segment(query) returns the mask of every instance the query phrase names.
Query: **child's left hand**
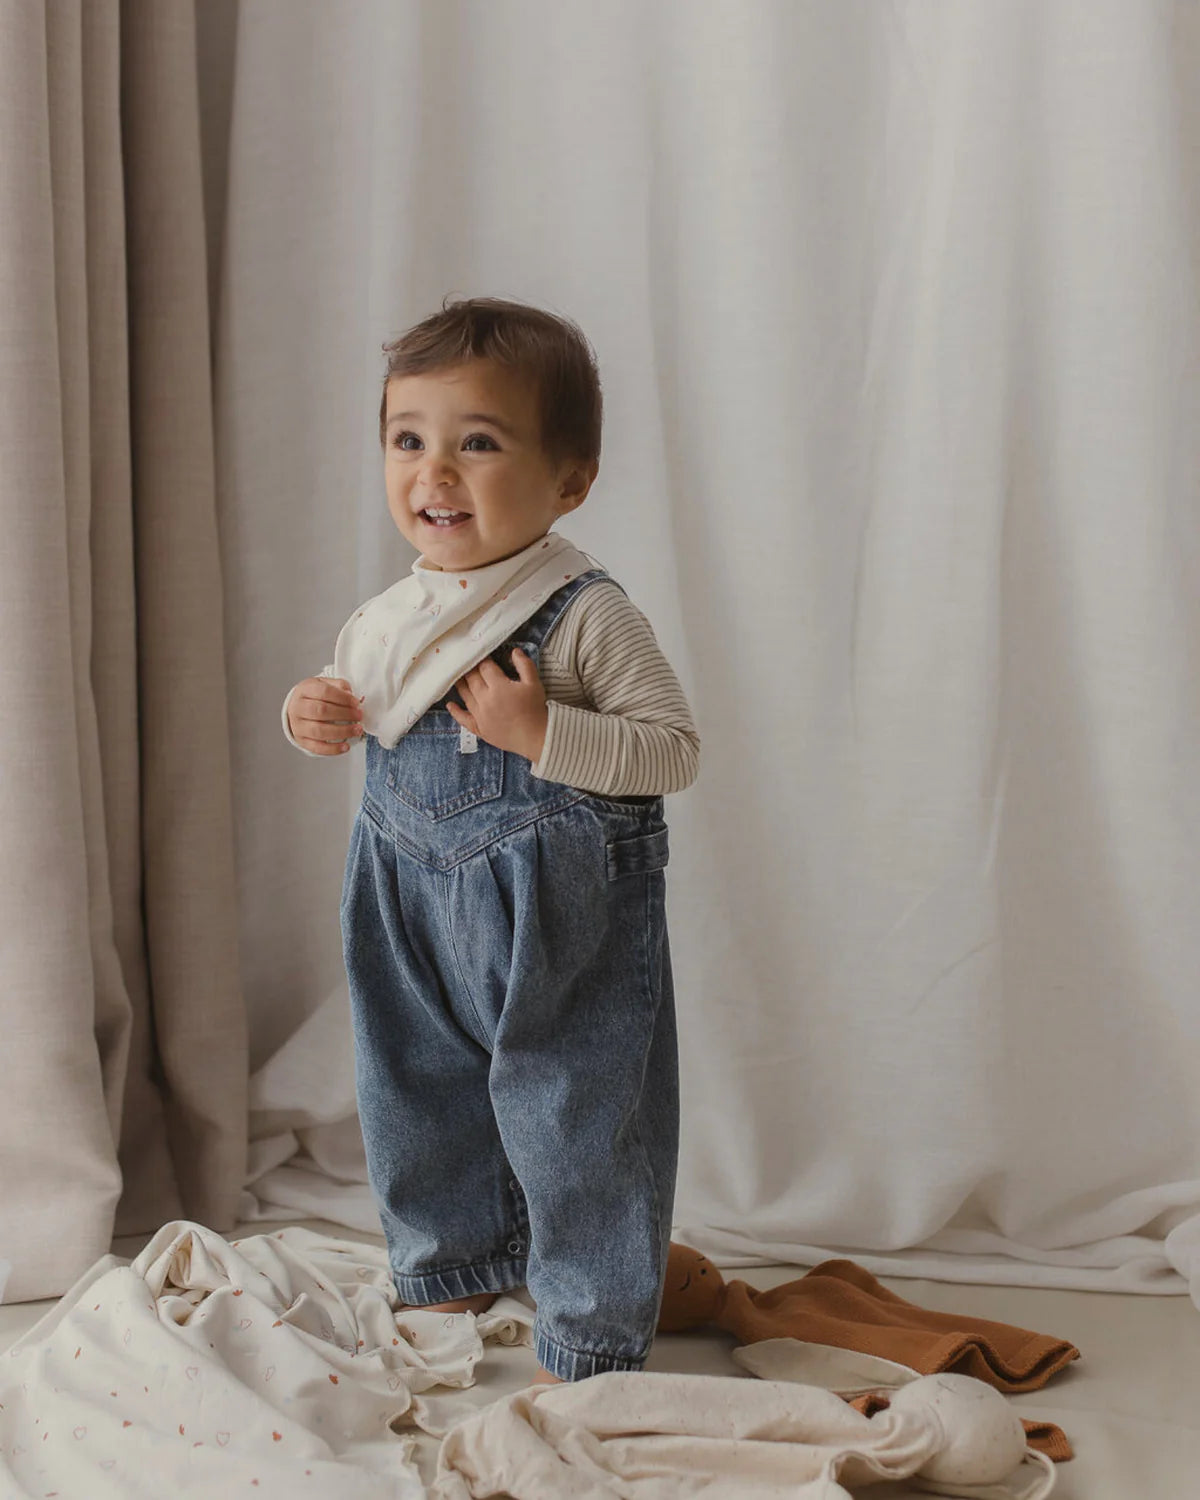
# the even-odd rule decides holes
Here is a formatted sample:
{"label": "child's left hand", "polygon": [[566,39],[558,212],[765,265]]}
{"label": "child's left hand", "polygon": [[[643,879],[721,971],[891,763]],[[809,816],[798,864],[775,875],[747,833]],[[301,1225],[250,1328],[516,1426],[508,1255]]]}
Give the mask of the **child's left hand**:
{"label": "child's left hand", "polygon": [[512,661],[519,679],[512,680],[494,660],[487,658],[461,678],[456,685],[466,711],[451,701],[445,705],[457,724],[497,748],[518,753],[535,762],[541,757],[548,721],[545,692],[533,661],[519,647],[512,650]]}

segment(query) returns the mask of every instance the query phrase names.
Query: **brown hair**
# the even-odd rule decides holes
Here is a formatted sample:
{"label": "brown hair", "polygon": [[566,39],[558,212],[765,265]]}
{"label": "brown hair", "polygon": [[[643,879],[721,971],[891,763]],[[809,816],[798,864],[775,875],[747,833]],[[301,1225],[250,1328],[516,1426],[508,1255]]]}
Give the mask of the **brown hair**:
{"label": "brown hair", "polygon": [[542,447],[553,464],[570,459],[598,461],[601,447],[602,395],[594,352],[581,329],[571,320],[522,303],[483,297],[444,301],[442,309],[382,346],[388,361],[380,407],[380,442],[385,443],[387,383],[392,377],[449,368],[477,358],[495,361],[529,380],[536,390]]}

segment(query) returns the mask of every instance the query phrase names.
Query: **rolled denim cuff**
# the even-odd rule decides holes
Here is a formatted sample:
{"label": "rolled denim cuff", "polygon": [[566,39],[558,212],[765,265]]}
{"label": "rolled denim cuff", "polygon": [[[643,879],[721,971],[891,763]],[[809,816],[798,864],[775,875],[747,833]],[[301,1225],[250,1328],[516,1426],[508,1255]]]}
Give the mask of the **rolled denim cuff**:
{"label": "rolled denim cuff", "polygon": [[401,1302],[414,1307],[455,1300],[484,1293],[501,1293],[526,1285],[526,1254],[508,1258],[496,1259],[419,1274],[398,1274],[392,1271],[392,1279]]}
{"label": "rolled denim cuff", "polygon": [[535,1352],[539,1365],[548,1372],[562,1380],[570,1382],[586,1379],[593,1375],[614,1371],[641,1371],[644,1367],[648,1353],[638,1357],[621,1356],[603,1351],[585,1351],[573,1349],[556,1342],[535,1321],[534,1338]]}

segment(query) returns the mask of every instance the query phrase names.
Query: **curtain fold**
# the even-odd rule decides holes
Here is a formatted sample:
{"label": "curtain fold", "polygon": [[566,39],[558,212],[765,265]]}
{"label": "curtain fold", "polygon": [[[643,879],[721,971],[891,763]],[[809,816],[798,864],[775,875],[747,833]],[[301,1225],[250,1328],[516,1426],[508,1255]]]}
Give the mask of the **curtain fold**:
{"label": "curtain fold", "polygon": [[34,5],[6,0],[0,14],[0,436],[2,700],[0,732],[0,1255],[13,1262],[7,1301],[60,1294],[122,1234],[147,1232],[180,1213],[229,1228],[245,1170],[246,1032],[238,972],[224,660],[213,473],[211,395],[193,7],[189,0],[135,4],[90,0]]}

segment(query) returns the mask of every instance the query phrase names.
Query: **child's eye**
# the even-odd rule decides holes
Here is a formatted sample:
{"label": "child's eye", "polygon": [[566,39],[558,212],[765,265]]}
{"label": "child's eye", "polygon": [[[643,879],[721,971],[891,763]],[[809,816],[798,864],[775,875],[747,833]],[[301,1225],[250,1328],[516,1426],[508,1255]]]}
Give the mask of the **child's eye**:
{"label": "child's eye", "polygon": [[406,451],[415,451],[409,445],[408,440],[411,439],[414,443],[419,444],[420,440],[416,434],[410,431],[404,431],[397,433],[393,445]]}
{"label": "child's eye", "polygon": [[469,445],[476,443],[483,443],[489,448],[496,448],[497,446],[492,438],[485,434],[473,434],[464,439],[464,447],[469,451],[479,451],[477,450],[471,450]]}

